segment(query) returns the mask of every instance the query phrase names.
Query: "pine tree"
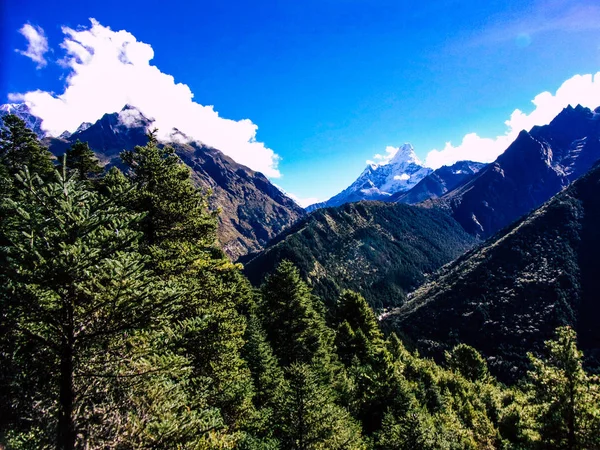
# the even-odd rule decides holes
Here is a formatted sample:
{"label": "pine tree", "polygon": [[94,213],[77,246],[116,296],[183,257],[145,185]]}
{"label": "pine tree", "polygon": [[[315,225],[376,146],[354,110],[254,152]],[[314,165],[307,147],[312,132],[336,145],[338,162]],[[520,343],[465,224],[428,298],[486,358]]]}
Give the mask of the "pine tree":
{"label": "pine tree", "polygon": [[[82,142],[78,140],[66,151],[64,156],[67,172],[70,175],[76,172],[78,180],[83,181],[95,178],[97,176],[103,171],[103,169],[94,153],[90,148],[87,142]],[[62,164],[63,158],[59,158]]]}
{"label": "pine tree", "polygon": [[392,357],[386,347],[374,313],[363,297],[356,293],[349,291],[344,291],[338,300],[335,315],[336,319],[341,322],[336,331],[335,343],[340,360],[344,363],[351,378],[356,388],[350,397],[345,399],[345,403],[349,405],[352,412],[361,422],[366,434],[371,434],[380,428],[386,410],[391,407],[399,409],[393,405],[399,402],[404,402],[406,394],[402,388],[402,383],[397,379]]}
{"label": "pine tree", "polygon": [[262,314],[264,326],[273,349],[282,367],[287,367],[294,363],[310,363],[318,361],[324,372],[329,371],[332,357],[332,333],[326,325],[324,317],[318,313],[318,307],[314,306],[317,301],[311,294],[309,288],[301,279],[298,271],[292,263],[284,260],[266,280],[262,288],[263,303],[262,308]]}
{"label": "pine tree", "polygon": [[446,359],[450,368],[456,371],[469,380],[472,381],[482,380],[488,376],[488,368],[485,359],[472,347],[465,344],[459,344],[453,348],[451,352],[445,352]]}
{"label": "pine tree", "polygon": [[244,351],[244,357],[247,362],[253,377],[255,391],[254,398],[255,405],[260,409],[265,408],[272,408],[275,403],[280,387],[283,382],[283,372],[279,366],[266,337],[266,334],[262,328],[260,321],[256,315],[249,316],[246,332]]}
{"label": "pine tree", "polygon": [[39,177],[26,172],[16,178],[21,185],[20,196],[7,202],[12,217],[2,224],[2,233],[9,244],[2,249],[3,269],[1,275],[0,301],[8,318],[8,324],[19,346],[14,352],[33,351],[31,356],[39,361],[25,361],[24,373],[16,373],[15,377],[29,378],[28,367],[37,362],[47,364],[46,378],[41,380],[50,387],[35,394],[42,397],[35,401],[25,420],[43,427],[56,426],[57,448],[72,450],[93,415],[93,398],[99,401],[105,387],[104,380],[118,378],[120,357],[126,350],[127,335],[147,326],[150,320],[161,314],[161,305],[175,295],[168,287],[158,283],[144,267],[144,259],[135,251],[140,234],[131,229],[142,217],[127,211],[95,193],[73,179],[64,179],[57,173],[57,181],[44,184]]}
{"label": "pine tree", "polygon": [[11,175],[15,175],[26,166],[32,174],[36,174],[43,178],[52,176],[54,172],[51,153],[41,145],[37,136],[34,132],[27,128],[25,122],[17,116],[10,114],[2,118],[3,126],[0,132],[0,161],[4,164]]}
{"label": "pine tree", "polygon": [[134,150],[122,152],[121,157],[128,166],[130,180],[136,188],[132,200],[132,208],[147,213],[143,222],[143,230],[147,240],[151,245],[165,243],[164,252],[167,246],[175,246],[172,250],[180,254],[183,253],[181,246],[191,242],[197,247],[205,247],[214,251],[216,242],[216,214],[208,212],[208,197],[193,186],[190,175],[190,170],[179,158],[172,147],[168,146],[159,147],[155,130],[148,135],[149,141],[145,147],[138,146]]}
{"label": "pine tree", "polygon": [[[181,302],[173,307],[168,321],[163,324],[166,332],[176,329],[179,333],[172,337],[173,351],[190,360],[192,380],[202,380],[208,378],[210,382],[206,397],[208,404],[218,409],[226,426],[232,431],[243,428],[251,419],[254,412],[252,401],[252,377],[242,354],[246,322],[240,311],[252,293],[250,286],[240,273],[240,267],[231,263],[217,246],[215,212],[209,211],[207,195],[193,185],[189,168],[184,165],[171,147],[159,145],[154,133],[150,133],[148,145],[121,153],[123,160],[129,166],[128,177],[133,189],[129,205],[135,210],[146,214],[140,226],[145,238],[143,251],[150,256],[153,270],[164,280],[175,284],[186,293]],[[114,182],[119,180],[117,174],[113,174]]]}
{"label": "pine tree", "polygon": [[548,449],[587,449],[600,447],[600,379],[596,376],[587,375],[582,366],[582,354],[577,347],[575,332],[569,327],[561,327],[556,330],[556,339],[545,342],[549,357],[545,360],[529,355],[534,369],[529,373],[530,381],[530,389],[535,407],[535,415],[537,419],[537,429],[540,435],[540,447]]}
{"label": "pine tree", "polygon": [[355,331],[361,330],[364,335],[371,341],[379,340],[383,340],[383,335],[379,327],[376,316],[372,309],[361,295],[352,291],[346,290],[340,295],[336,309],[336,319],[338,323],[348,322],[349,326]]}
{"label": "pine tree", "polygon": [[365,449],[366,446],[361,436],[359,427],[347,411],[334,403],[334,396],[329,386],[322,384],[319,376],[309,365],[293,363],[289,366],[286,373],[287,378],[276,412],[280,422],[277,434],[280,440],[282,448],[292,450],[335,449]]}

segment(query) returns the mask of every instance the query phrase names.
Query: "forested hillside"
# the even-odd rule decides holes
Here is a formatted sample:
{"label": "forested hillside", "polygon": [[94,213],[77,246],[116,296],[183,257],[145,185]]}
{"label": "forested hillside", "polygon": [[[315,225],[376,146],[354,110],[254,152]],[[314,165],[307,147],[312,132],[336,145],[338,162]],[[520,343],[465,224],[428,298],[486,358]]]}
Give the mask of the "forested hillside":
{"label": "forested hillside", "polygon": [[441,357],[444,350],[460,342],[475,346],[487,357],[496,373],[513,380],[524,374],[527,367],[527,351],[540,351],[544,341],[550,337],[557,326],[569,325],[577,331],[590,367],[600,368],[600,328],[596,325],[600,314],[599,287],[599,268],[596,258],[600,249],[600,166],[598,166],[543,206],[476,249],[446,267],[432,280],[412,294],[411,300],[386,318],[386,325],[414,341],[421,351]]}
{"label": "forested hillside", "polygon": [[217,244],[217,217],[209,209],[207,196],[193,184],[190,170],[170,147],[160,147],[151,133],[146,144],[121,153],[123,168],[103,172],[94,155],[84,143],[71,146],[55,166],[47,150],[17,116],[7,116],[0,139],[0,447],[11,449],[210,449],[279,450],[506,449],[599,449],[600,443],[600,379],[584,371],[574,330],[560,327],[540,355],[530,355],[531,370],[518,386],[506,387],[489,373],[485,359],[464,343],[449,350],[442,366],[409,351],[394,333],[384,337],[371,308],[361,295],[344,290],[327,314],[322,301],[313,294],[291,262],[278,264],[259,289],[253,289],[237,264],[232,264]]}
{"label": "forested hillside", "polygon": [[360,292],[374,309],[401,304],[404,300],[407,292],[419,286],[424,280],[424,274],[431,273],[469,249],[476,241],[461,229],[460,225],[449,216],[440,211],[403,205],[377,202],[361,202],[333,208],[319,209],[286,231],[270,244],[267,249],[250,259],[245,265],[245,273],[253,283],[257,284],[282,261],[289,260],[298,267],[302,276],[311,286],[314,292],[331,305],[345,288]]}

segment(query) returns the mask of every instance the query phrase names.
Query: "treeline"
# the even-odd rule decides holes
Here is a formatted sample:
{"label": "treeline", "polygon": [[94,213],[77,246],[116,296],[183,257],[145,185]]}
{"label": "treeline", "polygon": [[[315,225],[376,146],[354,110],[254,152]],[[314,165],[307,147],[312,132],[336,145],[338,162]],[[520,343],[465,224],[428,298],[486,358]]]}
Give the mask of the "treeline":
{"label": "treeline", "polygon": [[0,138],[0,269],[0,445],[8,449],[242,449],[246,450],[373,449],[480,449],[505,448],[600,449],[600,381],[583,370],[573,330],[559,328],[544,360],[531,356],[532,368],[526,381],[508,388],[489,375],[485,360],[472,348],[461,344],[448,354],[444,368],[407,350],[395,335],[383,336],[373,312],[361,296],[346,290],[328,310],[311,292],[292,263],[282,262],[256,291],[217,246],[215,213],[208,210],[206,194],[193,186],[188,169],[169,147],[160,147],[152,133],[146,146],[121,153],[126,173],[114,167],[104,173],[87,144],[77,142],[56,165],[36,137],[16,116],[5,116]]}

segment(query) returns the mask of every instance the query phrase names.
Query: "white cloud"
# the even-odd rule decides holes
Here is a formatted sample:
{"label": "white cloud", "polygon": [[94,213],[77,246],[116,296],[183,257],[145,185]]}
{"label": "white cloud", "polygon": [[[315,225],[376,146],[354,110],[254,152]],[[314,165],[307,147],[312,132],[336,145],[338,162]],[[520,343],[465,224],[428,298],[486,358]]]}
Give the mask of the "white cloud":
{"label": "white cloud", "polygon": [[323,201],[318,198],[314,197],[301,198],[295,195],[290,193],[286,193],[286,195],[296,202],[301,207],[305,208],[313,204]]}
{"label": "white cloud", "polygon": [[204,106],[194,101],[194,95],[188,86],[182,83],[176,83],[173,76],[163,73],[149,62],[155,57],[151,45],[139,41],[130,33],[124,30],[114,31],[91,18],[91,27],[74,30],[63,26],[65,38],[60,47],[66,52],[61,64],[70,70],[64,92],[58,95],[40,90],[19,94],[12,94],[10,99],[24,101],[30,106],[32,113],[42,118],[42,128],[50,134],[58,135],[65,130],[74,131],[83,122],[94,122],[104,114],[119,111],[126,103],[135,106],[146,116],[155,119],[154,125],[159,128],[159,138],[166,139],[174,127],[193,139],[220,150],[238,162],[271,177],[280,177],[277,166],[280,158],[275,152],[256,140],[257,126],[249,118],[237,121],[220,117],[213,106]]}
{"label": "white cloud", "polygon": [[46,66],[47,62],[44,56],[49,51],[48,42],[43,29],[41,27],[32,25],[27,22],[19,31],[28,41],[27,49],[25,51],[16,49],[16,51],[37,63],[37,68],[39,69]]}
{"label": "white cloud", "polygon": [[401,175],[395,175],[393,178],[394,180],[403,181],[410,179],[410,175],[409,175],[405,173]]}
{"label": "white cloud", "polygon": [[470,160],[488,163],[494,161],[514,140],[521,130],[530,130],[533,126],[547,124],[564,108],[569,105],[575,106],[579,104],[592,109],[600,106],[600,72],[594,74],[576,75],[563,83],[554,95],[549,92],[544,92],[536,96],[532,101],[535,108],[529,115],[518,109],[514,110],[510,117],[505,123],[507,127],[505,134],[491,138],[484,138],[474,133],[470,133],[464,136],[461,143],[457,146],[448,141],[442,151],[435,149],[428,153],[425,165],[434,169],[462,160]]}
{"label": "white cloud", "polygon": [[317,198],[313,197],[301,198],[294,194],[288,192],[280,186],[274,183],[273,185],[278,189],[285,195],[293,200],[300,206],[304,208],[313,204],[323,201]]}
{"label": "white cloud", "polygon": [[383,165],[387,164],[391,161],[398,151],[400,147],[387,146],[385,150],[386,151],[385,155],[379,154],[375,154],[373,157],[375,161],[371,160],[367,160],[366,163],[369,165]]}

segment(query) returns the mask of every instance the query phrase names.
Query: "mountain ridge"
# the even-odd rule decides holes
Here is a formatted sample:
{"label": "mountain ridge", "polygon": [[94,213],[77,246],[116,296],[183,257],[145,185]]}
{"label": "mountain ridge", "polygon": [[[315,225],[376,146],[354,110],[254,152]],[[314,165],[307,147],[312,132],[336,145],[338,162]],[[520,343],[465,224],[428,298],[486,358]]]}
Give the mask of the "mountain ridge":
{"label": "mountain ridge", "polygon": [[496,232],[542,204],[591,168],[600,157],[600,107],[593,111],[579,105],[574,108],[570,106],[564,109],[547,125],[534,127],[529,131],[522,130],[516,139],[498,158],[465,182],[439,198],[426,200],[422,206],[447,209],[468,233],[484,238],[490,237]]}
{"label": "mountain ridge", "polygon": [[270,242],[267,248],[255,255],[248,255],[241,260],[246,274],[255,285],[260,284],[264,276],[286,258],[297,265],[303,278],[309,282],[315,294],[322,297],[328,305],[333,304],[342,290],[351,289],[361,293],[375,309],[401,303],[406,293],[424,281],[424,274],[433,272],[473,246],[476,240],[465,232],[456,221],[444,212],[397,203],[362,201],[334,207],[323,208],[311,213]]}
{"label": "mountain ridge", "polygon": [[[250,252],[256,252],[266,246],[267,242],[306,214],[304,210],[272,184],[264,175],[238,163],[220,151],[190,140],[175,128],[171,134],[172,142],[161,143],[173,146],[183,162],[192,169],[192,178],[197,185],[212,191],[209,202],[211,208],[220,209],[218,234],[224,251],[234,260]],[[122,166],[119,154],[124,150],[147,144],[147,133],[152,127],[153,121],[132,105],[125,105],[119,112],[105,114],[93,124],[83,122],[74,133],[64,133],[57,137],[45,136],[42,141],[56,157],[60,157],[77,140],[86,141],[104,166]],[[20,110],[12,107],[11,111],[30,113],[26,106]]]}
{"label": "mountain ridge", "polygon": [[444,351],[459,342],[474,346],[486,357],[491,368],[505,380],[514,380],[524,374],[527,364],[526,351],[541,352],[544,340],[550,337],[557,326],[569,325],[576,329],[590,366],[600,368],[600,333],[595,323],[600,310],[597,294],[600,284],[598,280],[596,257],[600,249],[600,237],[597,231],[600,226],[600,162],[589,172],[539,208],[443,268],[425,284],[412,293],[406,303],[385,316],[382,323],[386,329],[398,331],[425,354],[441,359]]}

